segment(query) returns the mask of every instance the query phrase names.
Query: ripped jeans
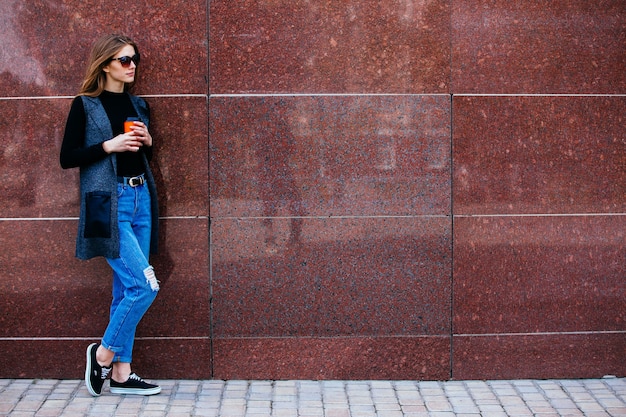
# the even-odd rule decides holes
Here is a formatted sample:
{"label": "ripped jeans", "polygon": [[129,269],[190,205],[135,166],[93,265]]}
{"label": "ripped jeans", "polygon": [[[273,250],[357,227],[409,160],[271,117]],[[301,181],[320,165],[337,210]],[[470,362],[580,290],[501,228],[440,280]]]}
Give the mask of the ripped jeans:
{"label": "ripped jeans", "polygon": [[159,287],[154,271],[148,260],[150,246],[151,224],[150,196],[147,184],[132,187],[119,183],[118,188],[118,219],[120,239],[120,257],[114,259],[106,258],[113,271],[113,297],[110,313],[109,323],[102,339],[102,346],[114,352],[114,362],[131,363],[136,327],[156,297]]}

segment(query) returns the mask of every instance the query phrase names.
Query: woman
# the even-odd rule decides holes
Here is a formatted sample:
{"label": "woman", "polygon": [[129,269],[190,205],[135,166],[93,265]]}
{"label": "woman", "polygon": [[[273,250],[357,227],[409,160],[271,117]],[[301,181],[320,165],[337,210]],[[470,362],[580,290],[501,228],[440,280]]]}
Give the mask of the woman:
{"label": "woman", "polygon": [[[113,270],[113,295],[108,325],[100,344],[93,343],[88,347],[85,380],[89,393],[99,397],[106,379],[110,377],[110,389],[111,393],[148,395],[157,394],[162,390],[159,386],[147,383],[131,371],[132,353],[136,327],[156,296],[160,286],[148,261],[149,254],[156,252],[158,214],[155,183],[148,164],[152,157],[153,140],[149,131],[149,108],[145,100],[127,93],[135,81],[140,57],[137,45],[128,37],[117,35],[107,35],[98,40],[91,51],[87,73],[78,96],[73,100],[67,121],[60,157],[61,166],[65,168],[80,167],[80,214],[76,253],[78,259],[88,259],[98,256],[104,256]],[[124,123],[130,117],[135,118],[125,133]]]}

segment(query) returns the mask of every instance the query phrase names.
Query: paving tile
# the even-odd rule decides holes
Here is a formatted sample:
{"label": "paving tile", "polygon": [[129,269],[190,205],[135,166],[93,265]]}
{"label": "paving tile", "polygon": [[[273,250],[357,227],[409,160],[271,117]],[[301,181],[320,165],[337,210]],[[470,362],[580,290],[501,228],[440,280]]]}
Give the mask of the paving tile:
{"label": "paving tile", "polygon": [[101,397],[94,398],[87,393],[82,381],[26,380],[0,380],[0,415],[13,417],[30,416],[112,416],[172,417],[193,415],[203,417],[295,417],[300,416],[323,417],[420,417],[473,416],[540,416],[598,417],[626,415],[626,403],[623,398],[626,386],[624,378],[596,380],[498,381],[293,381],[158,381],[164,389],[162,395],[147,397],[123,396],[110,395],[106,389]]}

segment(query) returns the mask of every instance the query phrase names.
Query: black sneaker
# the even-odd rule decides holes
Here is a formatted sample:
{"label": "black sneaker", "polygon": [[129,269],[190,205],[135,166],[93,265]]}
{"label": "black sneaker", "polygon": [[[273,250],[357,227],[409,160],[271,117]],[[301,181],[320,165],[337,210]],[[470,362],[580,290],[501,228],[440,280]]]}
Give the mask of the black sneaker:
{"label": "black sneaker", "polygon": [[118,394],[152,395],[159,394],[161,391],[161,387],[157,385],[151,384],[146,382],[136,374],[132,373],[127,381],[123,383],[116,382],[115,380],[111,379],[110,384],[110,389],[111,393]]}
{"label": "black sneaker", "polygon": [[94,343],[89,345],[86,352],[86,361],[85,380],[86,386],[90,394],[94,396],[100,396],[103,385],[109,374],[112,369],[112,366],[106,367],[99,365],[96,359],[96,352],[99,344]]}

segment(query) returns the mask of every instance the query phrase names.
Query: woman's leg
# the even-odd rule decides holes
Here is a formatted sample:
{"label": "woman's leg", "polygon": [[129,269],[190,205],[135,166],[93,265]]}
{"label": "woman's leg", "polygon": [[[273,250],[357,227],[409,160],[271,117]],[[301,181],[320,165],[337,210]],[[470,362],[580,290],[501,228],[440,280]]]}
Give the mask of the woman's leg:
{"label": "woman's leg", "polygon": [[111,359],[114,363],[112,378],[118,381],[125,381],[129,377],[136,326],[152,303],[159,288],[154,272],[148,261],[151,222],[150,211],[150,197],[146,186],[132,187],[120,185],[118,192],[118,218],[120,237],[120,257],[115,259],[106,259],[114,271],[113,300],[110,315],[110,321],[99,349],[103,359]]}

